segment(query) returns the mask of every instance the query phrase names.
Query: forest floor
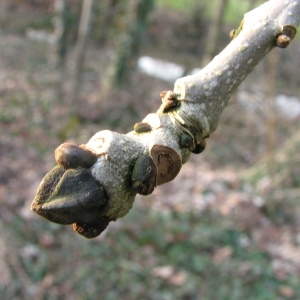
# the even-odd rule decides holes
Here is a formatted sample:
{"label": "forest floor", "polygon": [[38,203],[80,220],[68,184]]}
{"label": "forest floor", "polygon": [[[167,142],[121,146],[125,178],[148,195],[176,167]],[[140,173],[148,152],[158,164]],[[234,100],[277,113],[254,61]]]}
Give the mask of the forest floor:
{"label": "forest floor", "polygon": [[[126,217],[109,226],[105,233],[91,242],[73,233],[71,228],[49,223],[30,212],[30,205],[41,179],[55,164],[53,153],[57,146],[67,140],[79,144],[86,143],[93,134],[105,128],[125,133],[148,113],[156,111],[160,104],[159,92],[166,89],[172,89],[172,85],[136,72],[132,76],[132,88],[103,93],[104,66],[111,55],[110,51],[92,46],[88,48],[80,95],[79,113],[81,119],[73,124],[68,118],[69,103],[57,99],[57,76],[54,66],[53,47],[48,44],[30,40],[28,37],[0,32],[0,204],[0,291],[6,299],[92,299],[96,293],[98,298],[114,299],[229,299],[300,299],[300,251],[299,152],[287,153],[289,159],[283,165],[276,154],[292,135],[297,138],[293,149],[299,149],[299,138],[294,133],[299,131],[299,117],[292,119],[275,112],[270,116],[270,107],[265,103],[271,92],[267,85],[266,62],[258,66],[237,92],[223,114],[218,129],[208,140],[208,146],[203,154],[191,157],[174,181],[156,188],[152,195],[145,197],[138,196],[133,209]],[[298,97],[296,84],[287,85],[278,79],[274,96],[280,93]],[[290,46],[286,57],[280,53],[279,62],[299,54],[300,44]],[[72,65],[64,78],[63,95],[68,95]],[[249,96],[250,108],[239,101],[241,92]],[[269,135],[275,135],[275,144],[270,150]],[[286,67],[276,66],[286,76]],[[280,165],[281,169],[274,169],[273,165]],[[144,49],[144,55],[152,51]],[[270,124],[275,115],[276,122]],[[280,179],[275,176],[283,173]]]}

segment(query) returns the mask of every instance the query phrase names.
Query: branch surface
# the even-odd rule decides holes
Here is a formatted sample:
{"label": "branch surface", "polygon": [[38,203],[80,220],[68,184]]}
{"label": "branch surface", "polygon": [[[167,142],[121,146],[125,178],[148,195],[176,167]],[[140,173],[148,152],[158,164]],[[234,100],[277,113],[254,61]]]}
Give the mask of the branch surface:
{"label": "branch surface", "polygon": [[88,238],[96,237],[105,229],[110,222],[126,215],[131,208],[137,193],[144,195],[151,194],[156,186],[173,180],[179,172],[182,165],[188,160],[191,153],[201,153],[205,147],[205,138],[216,129],[221,114],[233,93],[244,79],[274,46],[285,48],[293,38],[300,21],[300,0],[272,0],[247,13],[239,28],[234,33],[234,40],[203,69],[197,74],[178,79],[175,83],[173,91],[164,91],[160,94],[162,103],[158,111],[149,115],[143,120],[135,125],[133,131],[125,135],[105,130],[94,135],[87,144],[78,146],[67,143],[63,144],[56,149],[55,156],[58,165],[45,176],[40,185],[31,207],[33,211],[51,221],[62,224],[72,224],[75,231]]}

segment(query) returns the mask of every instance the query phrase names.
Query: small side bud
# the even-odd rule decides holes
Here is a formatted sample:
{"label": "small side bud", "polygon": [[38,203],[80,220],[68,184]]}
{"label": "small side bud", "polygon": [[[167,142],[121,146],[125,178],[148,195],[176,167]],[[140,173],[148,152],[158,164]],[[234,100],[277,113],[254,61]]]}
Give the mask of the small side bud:
{"label": "small side bud", "polygon": [[199,154],[203,152],[206,146],[206,141],[204,139],[199,143],[198,143],[192,151],[192,153],[197,154]]}
{"label": "small side bud", "polygon": [[242,30],[244,25],[244,19],[243,19],[240,24],[238,28],[236,29],[231,30],[229,34],[229,36],[232,40],[236,38]]}
{"label": "small side bud", "polygon": [[139,157],[136,162],[133,168],[131,177],[132,185],[133,189],[138,193],[142,195],[148,195],[152,193],[156,185],[156,179],[157,173],[156,168],[151,157],[147,155],[142,155],[144,156]]}
{"label": "small side bud", "polygon": [[171,91],[162,91],[160,94],[160,98],[161,96],[162,103],[157,113],[166,113],[175,108],[179,105],[179,101],[177,100],[177,96],[174,92],[174,91],[169,90]]}
{"label": "small side bud", "polygon": [[280,34],[277,38],[276,43],[279,48],[284,48],[288,47],[289,44],[291,40],[289,37],[283,34]]}
{"label": "small side bud", "polygon": [[135,124],[134,127],[134,131],[138,133],[143,133],[148,132],[152,130],[152,128],[148,123],[144,122],[139,122]]}
{"label": "small side bud", "polygon": [[295,37],[297,31],[295,27],[292,25],[284,25],[282,28],[281,33],[277,36],[276,41],[277,46],[281,48],[286,48],[289,44],[291,40]]}
{"label": "small side bud", "polygon": [[185,133],[183,133],[180,138],[180,146],[184,148],[191,148],[193,145],[193,138],[189,135]]}
{"label": "small side bud", "polygon": [[61,145],[55,150],[55,158],[58,164],[62,166],[66,169],[76,168],[80,167],[85,168],[90,168],[97,160],[97,156],[93,153],[82,146],[78,146],[74,144],[70,143],[65,143]]}

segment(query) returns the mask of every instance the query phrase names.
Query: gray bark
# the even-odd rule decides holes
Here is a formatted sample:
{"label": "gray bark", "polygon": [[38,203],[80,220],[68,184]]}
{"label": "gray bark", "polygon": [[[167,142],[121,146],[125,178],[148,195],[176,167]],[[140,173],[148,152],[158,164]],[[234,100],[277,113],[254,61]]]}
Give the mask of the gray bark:
{"label": "gray bark", "polygon": [[[140,123],[135,125],[134,131],[124,135],[109,131],[100,131],[83,147],[97,157],[96,162],[88,170],[92,176],[105,192],[106,197],[105,204],[97,213],[101,221],[100,225],[94,221],[80,219],[77,223],[68,214],[66,220],[61,220],[62,224],[75,223],[74,230],[87,237],[93,237],[98,234],[107,226],[108,222],[124,216],[130,209],[137,193],[148,194],[152,192],[154,187],[174,179],[181,167],[188,159],[191,152],[198,153],[202,151],[205,146],[205,138],[216,129],[221,114],[233,93],[244,79],[252,70],[276,45],[278,35],[285,33],[286,26],[290,25],[295,28],[299,25],[300,17],[300,0],[273,0],[267,2],[245,15],[243,28],[238,36],[198,74],[181,78],[175,82],[174,90],[161,94],[163,103],[157,112],[149,115]],[[63,174],[64,170],[57,170],[47,177],[42,183],[32,206],[34,211],[54,222],[59,214],[65,214],[74,201],[74,194],[72,190],[72,185],[62,185],[60,177],[56,179],[55,174]],[[63,149],[64,157],[58,157],[57,161],[63,161],[62,168],[66,169],[70,168],[67,162],[77,156]],[[281,44],[289,38],[285,36],[281,40]],[[66,190],[62,190],[61,186],[68,186]],[[75,182],[72,177],[63,175],[70,178],[71,182]],[[79,158],[79,168],[83,160]],[[152,170],[156,170],[154,176]]]}

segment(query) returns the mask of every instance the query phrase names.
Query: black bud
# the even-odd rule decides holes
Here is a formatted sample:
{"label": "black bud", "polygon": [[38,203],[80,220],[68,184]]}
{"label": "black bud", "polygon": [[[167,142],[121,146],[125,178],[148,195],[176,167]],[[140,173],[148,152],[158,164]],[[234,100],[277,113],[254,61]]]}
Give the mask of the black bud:
{"label": "black bud", "polygon": [[152,193],[156,185],[156,168],[151,157],[147,155],[142,155],[144,156],[139,157],[136,162],[132,171],[132,177],[131,175],[132,185],[133,189],[138,193],[144,195],[148,195]]}

